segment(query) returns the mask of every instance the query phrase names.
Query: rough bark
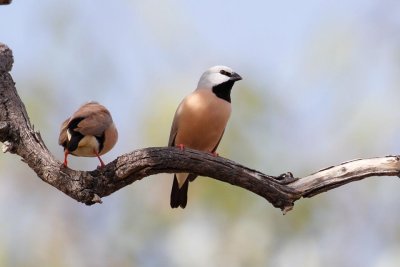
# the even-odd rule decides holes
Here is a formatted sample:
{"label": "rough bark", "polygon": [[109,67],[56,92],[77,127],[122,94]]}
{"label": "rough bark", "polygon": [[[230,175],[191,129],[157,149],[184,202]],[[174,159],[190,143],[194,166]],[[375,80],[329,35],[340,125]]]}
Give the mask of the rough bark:
{"label": "rough bark", "polygon": [[19,155],[23,160],[37,175],[41,179],[77,201],[90,205],[101,202],[101,198],[109,195],[122,188],[136,181],[154,174],[163,173],[188,172],[210,177],[246,189],[263,197],[270,202],[273,206],[281,209],[285,212],[292,208],[295,201],[303,197],[310,197],[354,181],[373,176],[398,176],[400,171],[400,157],[392,156],[368,159],[358,159],[327,168],[300,179],[294,178],[290,172],[277,176],[267,175],[224,158],[190,149],[181,150],[177,148],[165,147],[154,147],[139,149],[120,156],[103,168],[92,171],[79,171],[66,168],[51,153],[46,147],[39,133],[33,129],[24,105],[17,92],[10,74],[13,62],[12,53],[8,47],[0,43],[0,142],[3,142],[3,152],[8,152]]}
{"label": "rough bark", "polygon": [[12,0],[0,0],[0,5],[5,5],[10,4]]}

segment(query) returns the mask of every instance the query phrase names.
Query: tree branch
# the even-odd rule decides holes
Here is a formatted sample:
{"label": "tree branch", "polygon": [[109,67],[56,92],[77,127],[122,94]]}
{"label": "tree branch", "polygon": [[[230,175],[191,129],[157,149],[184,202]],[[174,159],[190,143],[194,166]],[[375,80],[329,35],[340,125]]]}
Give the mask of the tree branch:
{"label": "tree branch", "polygon": [[246,189],[263,197],[270,202],[273,206],[281,209],[285,212],[290,210],[296,201],[302,197],[310,197],[350,182],[373,176],[398,176],[400,172],[400,158],[396,156],[355,160],[324,169],[301,179],[293,178],[290,172],[279,176],[270,176],[221,157],[215,157],[210,154],[190,149],[181,150],[173,147],[156,147],[140,149],[120,156],[103,168],[92,171],[78,171],[63,167],[62,163],[53,156],[44,144],[39,132],[34,131],[23,103],[19,97],[10,74],[13,62],[12,53],[8,47],[0,43],[0,142],[4,143],[3,152],[18,154],[27,165],[44,181],[76,200],[90,205],[101,202],[102,197],[107,196],[124,187],[147,176],[160,173],[188,172],[210,177]]}
{"label": "tree branch", "polygon": [[13,1],[11,0],[0,0],[0,5],[6,5],[11,3]]}

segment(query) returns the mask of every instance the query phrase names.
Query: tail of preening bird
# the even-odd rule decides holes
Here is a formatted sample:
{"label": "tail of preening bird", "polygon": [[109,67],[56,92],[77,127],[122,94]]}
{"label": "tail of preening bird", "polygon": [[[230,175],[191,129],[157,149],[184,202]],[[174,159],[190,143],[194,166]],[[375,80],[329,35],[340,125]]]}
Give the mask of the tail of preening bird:
{"label": "tail of preening bird", "polygon": [[175,174],[171,192],[170,203],[171,208],[179,208],[177,207],[185,208],[187,204],[187,195],[188,189],[189,179],[186,179],[186,180],[181,188],[180,189],[177,178]]}

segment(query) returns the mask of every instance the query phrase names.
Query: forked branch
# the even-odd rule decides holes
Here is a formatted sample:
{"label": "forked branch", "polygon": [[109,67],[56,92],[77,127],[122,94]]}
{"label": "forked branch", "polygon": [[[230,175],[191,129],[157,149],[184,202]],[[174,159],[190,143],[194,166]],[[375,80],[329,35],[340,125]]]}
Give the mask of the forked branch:
{"label": "forked branch", "polygon": [[8,152],[19,155],[23,160],[41,179],[76,200],[90,205],[101,202],[101,198],[109,195],[122,188],[136,181],[154,174],[163,173],[188,172],[210,177],[246,189],[263,197],[270,202],[273,206],[281,209],[285,212],[292,208],[295,201],[303,197],[310,197],[350,182],[373,176],[398,176],[400,172],[400,159],[397,155],[370,159],[361,159],[343,163],[337,166],[330,167],[300,179],[295,178],[289,173],[278,176],[271,176],[243,166],[228,159],[189,149],[182,151],[176,148],[166,147],[156,147],[140,149],[120,156],[103,168],[92,171],[78,171],[63,167],[62,163],[55,158],[47,148],[38,132],[34,131],[24,105],[17,92],[10,74],[13,62],[12,52],[8,47],[0,43],[0,140],[3,144],[3,152]]}

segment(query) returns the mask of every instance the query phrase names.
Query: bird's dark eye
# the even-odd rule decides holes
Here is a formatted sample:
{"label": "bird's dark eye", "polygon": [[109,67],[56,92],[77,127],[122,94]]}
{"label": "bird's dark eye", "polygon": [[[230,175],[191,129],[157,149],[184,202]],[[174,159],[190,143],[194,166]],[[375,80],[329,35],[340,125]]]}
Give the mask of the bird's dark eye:
{"label": "bird's dark eye", "polygon": [[220,70],[220,74],[230,77],[232,76],[232,73],[228,72],[224,70]]}

